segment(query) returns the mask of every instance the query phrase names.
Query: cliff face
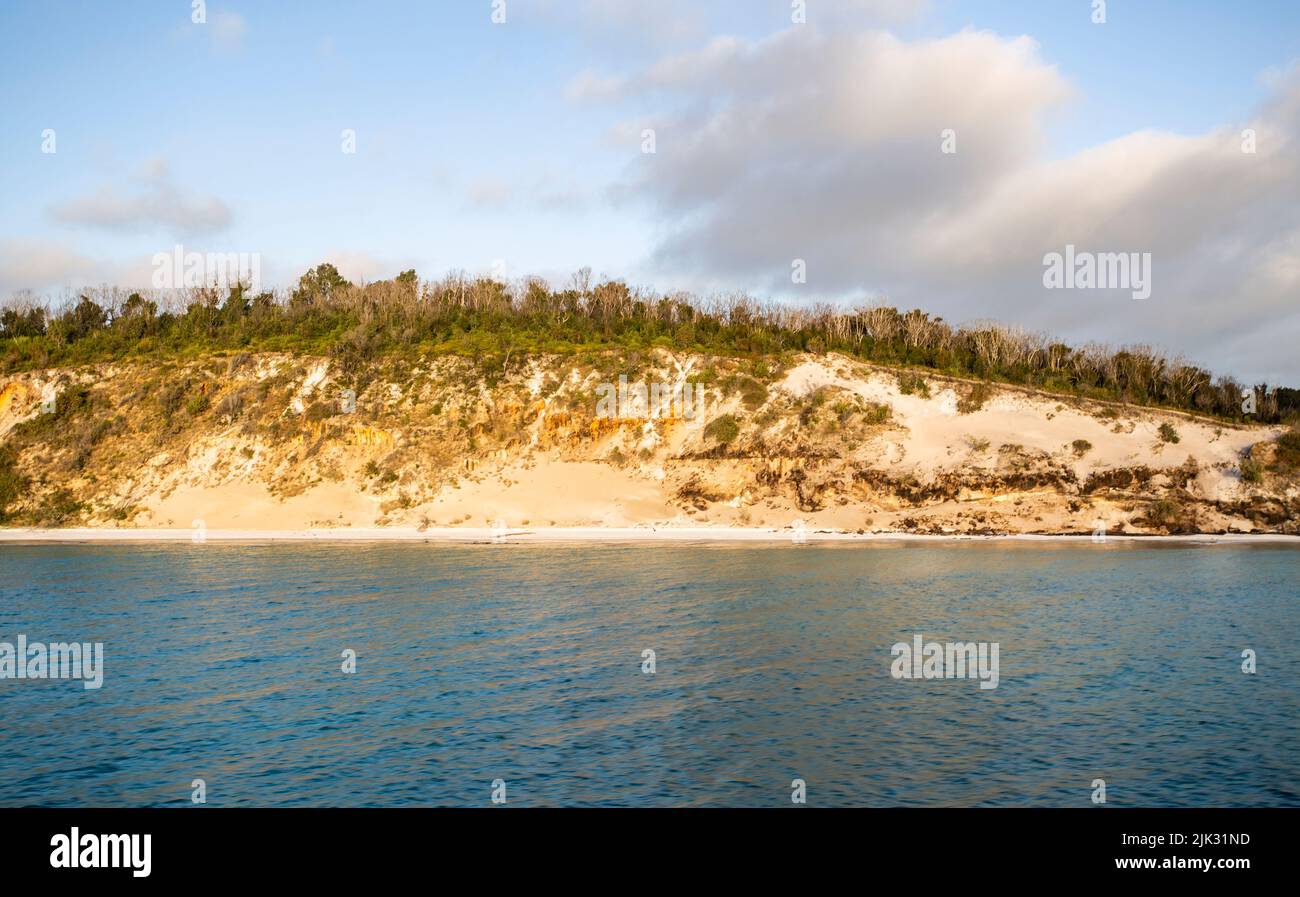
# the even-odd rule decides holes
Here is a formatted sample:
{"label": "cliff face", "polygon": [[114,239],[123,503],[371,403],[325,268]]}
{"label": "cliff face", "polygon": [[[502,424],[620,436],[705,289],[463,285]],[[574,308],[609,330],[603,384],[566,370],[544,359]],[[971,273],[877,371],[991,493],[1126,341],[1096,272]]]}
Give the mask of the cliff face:
{"label": "cliff face", "polygon": [[1115,532],[1300,532],[1300,491],[1293,466],[1278,460],[1277,429],[1232,426],[1170,412],[1065,399],[1023,390],[875,368],[835,355],[760,361],[646,354],[533,357],[492,367],[462,358],[390,360],[361,372],[342,370],[325,360],[270,354],[211,358],[159,366],[128,364],[26,374],[0,383],[0,496],[9,526],[207,527],[245,529],[383,526],[713,525],[817,528],[935,533]]}

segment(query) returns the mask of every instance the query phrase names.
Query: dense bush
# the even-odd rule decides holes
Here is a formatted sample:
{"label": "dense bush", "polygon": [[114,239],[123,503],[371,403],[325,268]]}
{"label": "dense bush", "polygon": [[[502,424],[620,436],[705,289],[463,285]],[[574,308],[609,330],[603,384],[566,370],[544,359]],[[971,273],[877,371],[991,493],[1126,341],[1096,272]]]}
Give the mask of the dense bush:
{"label": "dense bush", "polygon": [[[0,311],[0,369],[8,371],[136,357],[161,359],[215,352],[286,351],[333,356],[346,376],[358,376],[382,354],[414,352],[459,353],[502,368],[532,352],[568,353],[607,349],[637,351],[655,348],[754,358],[792,352],[838,352],[872,362],[927,369],[955,376],[1018,384],[1070,395],[1168,407],[1226,418],[1277,422],[1300,412],[1300,390],[1256,386],[1256,413],[1243,413],[1243,385],[1140,345],[1115,351],[1096,344],[1073,347],[1012,327],[987,322],[957,327],[917,310],[903,312],[881,305],[844,310],[824,304],[798,307],[737,297],[701,302],[684,295],[661,296],[635,291],[617,280],[590,287],[582,277],[570,289],[554,290],[536,278],[512,286],[490,279],[447,278],[422,284],[410,270],[395,279],[362,286],[349,284],[332,265],[323,264],[303,275],[295,289],[284,294],[197,288],[151,298],[114,289],[91,291],[60,312],[28,302]],[[909,373],[901,388],[924,395],[924,379]],[[961,410],[978,409],[985,395],[966,396]]]}
{"label": "dense bush", "polygon": [[1300,469],[1300,429],[1294,428],[1280,436],[1276,441],[1275,468],[1281,472],[1290,473]]}
{"label": "dense bush", "polygon": [[1172,531],[1182,530],[1186,525],[1187,512],[1178,502],[1171,499],[1160,499],[1150,504],[1146,510],[1145,519],[1148,525],[1164,527]]}
{"label": "dense bush", "polygon": [[728,414],[719,417],[708,423],[704,430],[704,435],[720,444],[728,444],[736,439],[739,433],[739,427],[738,423],[733,415]]}
{"label": "dense bush", "polygon": [[898,387],[901,394],[908,395],[916,394],[924,398],[929,398],[931,393],[927,381],[918,375],[910,372],[904,372],[898,376]]}
{"label": "dense bush", "polygon": [[968,389],[965,395],[959,398],[956,406],[958,413],[965,414],[972,413],[981,409],[991,396],[991,391],[984,383],[976,383]]}
{"label": "dense bush", "polygon": [[6,520],[7,508],[23,495],[27,486],[27,479],[16,470],[16,454],[10,446],[0,446],[0,521]]}

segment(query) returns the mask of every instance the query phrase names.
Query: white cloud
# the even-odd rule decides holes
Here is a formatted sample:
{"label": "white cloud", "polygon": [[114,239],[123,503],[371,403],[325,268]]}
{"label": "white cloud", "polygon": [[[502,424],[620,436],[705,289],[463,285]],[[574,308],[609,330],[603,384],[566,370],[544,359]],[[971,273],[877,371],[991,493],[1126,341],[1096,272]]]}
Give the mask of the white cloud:
{"label": "white cloud", "polygon": [[[1250,376],[1300,380],[1300,370],[1287,348],[1300,339],[1300,320],[1294,315],[1300,202],[1300,77],[1272,75],[1276,98],[1257,117],[1258,153],[1244,154],[1237,126],[1191,136],[1149,131],[1134,133],[1059,160],[1047,159],[1042,148],[1049,119],[1069,112],[1076,92],[1028,39],[967,30],[942,39],[905,41],[883,31],[830,32],[810,26],[792,27],[762,42],[720,37],[693,52],[670,54],[628,75],[587,74],[571,88],[572,95],[617,103],[629,117],[615,133],[633,160],[613,195],[647,203],[660,236],[649,262],[658,279],[697,288],[715,286],[818,299],[885,293],[897,304],[924,308],[957,320],[994,317],[1083,339],[1150,343]],[[1068,244],[1095,251],[1152,252],[1154,293],[1142,304],[1117,291],[1047,291],[1042,286],[1043,256]],[[656,129],[656,154],[638,154],[634,140],[644,126]],[[807,286],[792,287],[789,264],[798,257],[807,261]],[[941,131],[956,133],[957,153],[941,153]]]}
{"label": "white cloud", "polygon": [[191,236],[217,232],[227,227],[233,218],[229,209],[218,197],[189,193],[176,185],[164,160],[157,159],[147,162],[139,176],[132,178],[123,186],[105,185],[90,194],[68,200],[52,207],[51,213],[56,221],[117,232],[165,232],[179,236]]}
{"label": "white cloud", "polygon": [[523,23],[534,22],[579,33],[588,45],[598,47],[612,41],[620,43],[631,40],[658,47],[698,38],[704,32],[705,22],[700,5],[686,0],[660,0],[656,3],[630,3],[619,0],[512,0],[511,21]]}
{"label": "white cloud", "polygon": [[12,238],[0,240],[0,296],[7,296],[27,289],[42,295],[54,288],[64,287],[73,288],[91,283],[108,282],[119,272],[114,267],[87,256],[62,242],[33,238]]}

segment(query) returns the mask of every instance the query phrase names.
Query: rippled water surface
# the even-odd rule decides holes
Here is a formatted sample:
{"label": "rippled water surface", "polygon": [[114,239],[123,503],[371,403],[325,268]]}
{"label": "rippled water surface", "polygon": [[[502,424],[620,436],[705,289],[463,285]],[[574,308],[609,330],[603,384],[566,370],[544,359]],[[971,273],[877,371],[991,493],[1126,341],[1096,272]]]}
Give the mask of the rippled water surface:
{"label": "rippled water surface", "polygon": [[[493,779],[503,779],[510,805],[790,805],[790,780],[806,779],[810,805],[1088,805],[1094,778],[1104,778],[1111,805],[1300,805],[1300,551],[1287,547],[913,543],[845,546],[445,546],[421,544],[273,545],[0,545],[0,641],[104,641],[105,681],[97,692],[68,681],[0,681],[0,805],[187,805],[195,777],[206,779],[209,805],[477,805],[489,803]],[[928,640],[1000,642],[1000,687],[985,691],[969,680],[905,681],[890,677],[890,646],[919,632]],[[1258,674],[1241,672],[1242,650],[1257,652]],[[343,650],[357,652],[357,673],[341,673]],[[656,651],[656,674],[640,671],[644,649]]]}

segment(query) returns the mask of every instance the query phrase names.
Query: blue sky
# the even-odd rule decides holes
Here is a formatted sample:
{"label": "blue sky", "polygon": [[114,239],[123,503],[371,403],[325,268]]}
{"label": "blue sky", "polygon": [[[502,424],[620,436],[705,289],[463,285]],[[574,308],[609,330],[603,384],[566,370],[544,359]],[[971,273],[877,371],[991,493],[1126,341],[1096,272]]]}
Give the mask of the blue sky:
{"label": "blue sky", "polygon": [[1043,56],[1080,89],[1080,102],[1053,124],[1054,145],[1060,152],[1073,151],[1142,128],[1167,129],[1184,133],[1200,133],[1226,122],[1239,121],[1267,95],[1260,76],[1269,68],[1290,65],[1300,58],[1300,4],[1283,0],[1246,0],[1232,4],[1207,0],[1132,0],[1108,3],[1106,26],[1093,26],[1088,0],[1043,0],[1039,3],[1002,1],[971,4],[950,2],[938,6],[934,34],[969,26],[1007,34],[1030,34],[1041,46]]}
{"label": "blue sky", "polygon": [[[456,268],[480,272],[502,259],[510,277],[536,273],[558,281],[581,265],[658,289],[748,290],[797,302],[881,295],[956,318],[1015,317],[1075,339],[1151,341],[1248,374],[1300,380],[1295,363],[1251,347],[1259,322],[1242,321],[1226,340],[1223,321],[1188,333],[1167,322],[1187,314],[1154,304],[1116,330],[1113,308],[1084,313],[1043,293],[1024,264],[992,265],[963,236],[945,237],[943,258],[962,257],[961,290],[930,274],[933,219],[912,236],[913,266],[841,253],[809,269],[834,273],[799,292],[774,275],[788,263],[741,254],[718,221],[752,214],[755,206],[677,175],[648,170],[636,136],[644,125],[659,128],[658,166],[697,166],[704,155],[672,155],[692,123],[743,128],[766,97],[728,79],[751,78],[763,59],[792,61],[772,90],[836,92],[835,79],[861,77],[854,60],[879,46],[865,36],[884,33],[932,70],[951,55],[953,85],[970,82],[970,66],[1007,66],[1007,74],[979,83],[992,133],[1032,134],[1033,149],[969,169],[970,208],[959,209],[939,194],[928,216],[990,215],[976,199],[1030,170],[1083,167],[1096,148],[1150,131],[1189,142],[1115,152],[1118,177],[1129,159],[1170,177],[1189,166],[1190,141],[1237,132],[1285,94],[1300,49],[1300,4],[1278,0],[1239,3],[1112,0],[1103,26],[1091,23],[1091,0],[968,2],[950,0],[808,0],[807,25],[792,26],[786,0],[638,3],[609,0],[506,0],[506,24],[492,24],[492,2],[207,3],[205,24],[192,24],[189,0],[118,3],[9,1],[0,8],[0,266],[0,289],[50,292],[100,279],[140,280],[153,253],[180,243],[197,250],[260,252],[266,279],[282,286],[319,259],[332,258],[355,277],[374,279],[410,266],[431,277]],[[1217,218],[1268,220],[1268,231],[1210,240],[1203,231],[1165,247],[1160,216],[1152,216],[1152,244],[1170,260],[1229,253],[1238,283],[1264,272],[1277,294],[1256,312],[1282,316],[1267,333],[1296,326],[1290,240],[1247,254],[1298,223],[1267,199],[1296,186],[1290,168],[1272,160],[1267,189],[1200,210]],[[857,97],[864,130],[846,141],[842,154],[892,164],[878,153],[903,137],[871,130],[870,121],[892,92]],[[825,41],[862,36],[843,50],[847,68],[821,67],[830,52],[786,53],[778,38],[794,28],[814,29]],[[851,185],[863,216],[893,216],[902,201],[847,171],[823,183]],[[1062,219],[1080,221],[1080,243],[1110,218],[1132,217],[1140,186],[1101,209],[1063,210]],[[923,90],[885,68],[910,107],[959,112],[941,82]],[[747,150],[761,132],[726,157],[759,172],[773,160]],[[583,79],[625,80],[606,97],[577,96]],[[775,197],[746,228],[778,227],[784,205]],[[821,167],[838,154],[827,136],[798,165]],[[745,48],[715,67],[707,48],[725,37]],[[991,34],[971,57],[953,37],[965,29]],[[672,242],[684,234],[699,251],[688,263]],[[341,130],[356,130],[357,153],[340,152]],[[1160,211],[1177,230],[1188,213],[1173,206]],[[41,153],[42,131],[56,131],[57,153]],[[1008,284],[1028,284],[1016,303],[1000,300]],[[709,265],[714,242],[735,264]],[[1027,57],[1014,41],[1022,34],[1034,42]],[[921,56],[928,41],[941,44],[935,56]],[[806,133],[788,142],[808,152]],[[742,189],[762,190],[757,173]]]}

